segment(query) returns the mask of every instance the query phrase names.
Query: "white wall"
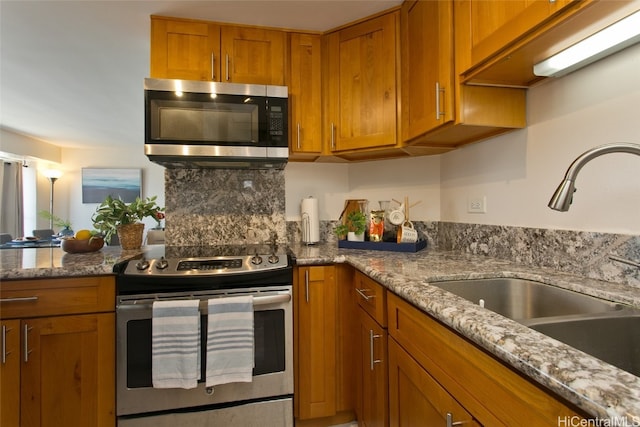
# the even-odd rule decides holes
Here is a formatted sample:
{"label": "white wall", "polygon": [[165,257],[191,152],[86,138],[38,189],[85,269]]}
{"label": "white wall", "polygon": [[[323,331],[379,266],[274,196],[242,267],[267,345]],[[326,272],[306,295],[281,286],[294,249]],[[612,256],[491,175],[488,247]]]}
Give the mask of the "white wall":
{"label": "white wall", "polygon": [[395,199],[402,202],[405,196],[409,197],[410,204],[421,202],[410,210],[410,218],[416,220],[429,220],[434,221],[439,219],[440,203],[439,177],[440,173],[440,162],[438,156],[429,157],[398,159],[347,164],[307,163],[289,163],[285,169],[286,189],[286,220],[300,220],[300,204],[302,199],[312,195],[319,200],[319,215],[321,220],[334,220],[338,218],[344,206],[345,199],[369,199],[369,209],[379,209],[378,201]]}
{"label": "white wall", "polygon": [[[165,206],[164,184],[164,168],[149,161],[144,154],[141,141],[140,145],[125,149],[94,149],[90,150],[80,149],[64,148],[62,156],[62,168],[65,174],[55,183],[56,199],[65,205],[56,205],[56,212],[58,216],[71,219],[74,230],[85,229],[93,229],[91,218],[99,203],[82,204],[81,177],[81,168],[142,168],[142,197],[158,196],[157,202],[161,206]],[[148,218],[144,221],[147,229],[156,225],[154,220]]]}
{"label": "white wall", "polygon": [[[577,191],[571,208],[566,214],[550,210],[547,206],[549,199],[572,161],[583,152],[598,145],[619,141],[640,143],[640,45],[637,45],[588,67],[558,79],[550,79],[527,92],[528,128],[468,146],[441,156],[441,219],[445,221],[611,232],[630,234],[640,234],[640,158],[627,154],[612,154],[595,159],[583,168],[576,181]],[[475,196],[487,196],[487,214],[470,214],[466,212],[466,199]]]}

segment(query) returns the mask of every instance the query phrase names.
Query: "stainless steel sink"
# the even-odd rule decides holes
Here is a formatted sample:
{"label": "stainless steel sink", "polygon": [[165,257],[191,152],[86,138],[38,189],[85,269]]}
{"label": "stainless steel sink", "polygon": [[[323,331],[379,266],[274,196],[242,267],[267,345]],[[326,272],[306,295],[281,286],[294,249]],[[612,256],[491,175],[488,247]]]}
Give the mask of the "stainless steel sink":
{"label": "stainless steel sink", "polygon": [[537,318],[608,312],[621,310],[624,306],[571,291],[529,280],[506,278],[497,278],[493,279],[471,279],[436,282],[429,282],[430,284],[462,297],[474,303],[482,305],[486,308],[516,321],[524,321]]}
{"label": "stainless steel sink", "polygon": [[531,325],[529,327],[535,330],[569,345],[619,368],[640,377],[640,311],[635,314],[629,314],[620,316],[598,317],[588,317],[571,320],[556,320],[551,322]]}
{"label": "stainless steel sink", "polygon": [[640,310],[538,282],[519,279],[497,278],[495,279],[475,279],[435,282],[429,283],[477,304],[482,300],[484,307],[521,323],[543,334],[556,339],[619,368],[640,377]]}

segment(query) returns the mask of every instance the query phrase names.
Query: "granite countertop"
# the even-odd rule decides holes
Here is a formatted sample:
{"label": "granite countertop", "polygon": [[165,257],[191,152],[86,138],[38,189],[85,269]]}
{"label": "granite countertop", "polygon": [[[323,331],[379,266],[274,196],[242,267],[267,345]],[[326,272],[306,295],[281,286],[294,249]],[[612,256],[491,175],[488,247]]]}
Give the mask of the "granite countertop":
{"label": "granite countertop", "polygon": [[[348,263],[376,280],[395,293],[452,328],[516,369],[596,417],[603,419],[623,420],[631,425],[640,424],[640,378],[612,366],[511,320],[478,306],[429,284],[433,281],[474,278],[510,277],[534,280],[577,291],[609,300],[640,307],[640,289],[624,285],[584,278],[548,269],[527,267],[513,262],[486,257],[439,251],[430,248],[416,253],[403,253],[338,249],[336,243],[310,246],[295,245],[290,248],[296,256],[298,265],[316,265],[338,263]],[[118,247],[104,247],[99,252],[88,254],[66,254],[59,248],[8,250],[0,250],[0,280],[111,274],[114,263],[137,256],[145,251],[144,247],[138,251],[123,251]]]}

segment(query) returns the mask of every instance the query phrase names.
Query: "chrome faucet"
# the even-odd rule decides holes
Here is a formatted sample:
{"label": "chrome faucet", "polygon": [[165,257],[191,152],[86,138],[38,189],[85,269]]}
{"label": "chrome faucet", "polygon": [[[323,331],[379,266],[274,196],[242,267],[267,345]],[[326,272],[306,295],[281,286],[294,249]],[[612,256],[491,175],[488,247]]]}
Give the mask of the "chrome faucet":
{"label": "chrome faucet", "polygon": [[[563,212],[568,211],[572,202],[573,194],[576,190],[575,185],[575,181],[579,172],[586,163],[599,156],[610,153],[627,153],[640,155],[640,144],[619,142],[615,143],[607,144],[592,148],[575,159],[568,169],[563,180],[558,187],[552,197],[548,205],[552,209]],[[609,258],[614,261],[621,262],[635,267],[640,268],[640,263],[610,254]]]}
{"label": "chrome faucet", "polygon": [[608,144],[595,147],[585,152],[573,161],[566,173],[564,179],[558,187],[552,197],[548,205],[552,209],[559,211],[568,211],[572,202],[573,194],[576,190],[575,185],[575,181],[579,172],[586,163],[599,156],[610,153],[628,153],[640,156],[640,144],[626,143],[621,142]]}

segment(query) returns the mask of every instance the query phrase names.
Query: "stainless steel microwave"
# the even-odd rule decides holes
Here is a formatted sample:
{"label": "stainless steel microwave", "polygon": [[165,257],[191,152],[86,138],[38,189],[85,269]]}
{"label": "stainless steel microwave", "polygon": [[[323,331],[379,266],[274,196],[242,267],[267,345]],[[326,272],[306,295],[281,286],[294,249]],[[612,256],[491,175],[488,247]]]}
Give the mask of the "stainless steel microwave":
{"label": "stainless steel microwave", "polygon": [[276,86],[164,79],[145,79],[145,153],[150,160],[169,168],[240,168],[253,169],[284,168],[288,160],[288,90],[286,86]]}

